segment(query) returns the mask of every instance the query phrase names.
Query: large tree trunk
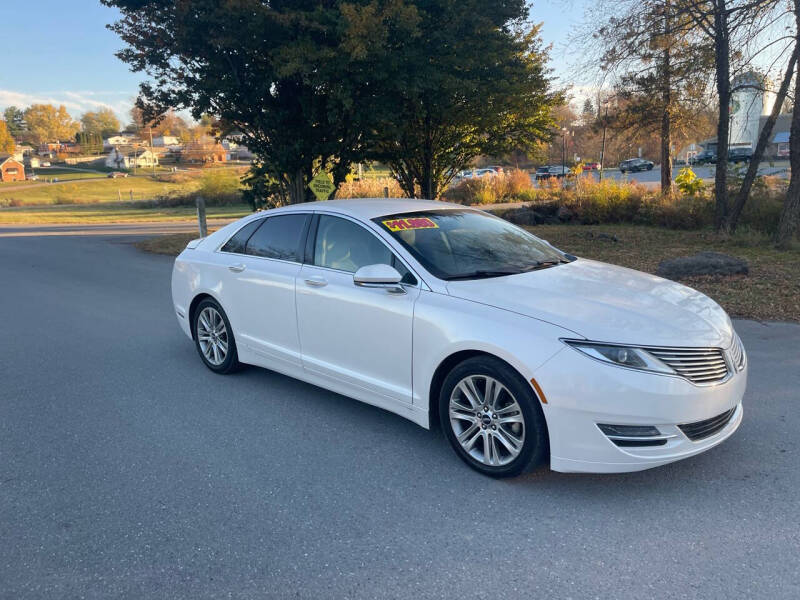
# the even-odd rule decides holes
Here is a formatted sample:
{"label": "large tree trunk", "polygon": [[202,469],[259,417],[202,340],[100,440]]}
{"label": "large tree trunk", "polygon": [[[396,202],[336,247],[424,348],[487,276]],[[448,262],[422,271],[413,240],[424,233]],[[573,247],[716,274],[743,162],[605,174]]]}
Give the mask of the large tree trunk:
{"label": "large tree trunk", "polygon": [[[782,249],[787,249],[791,244],[793,238],[800,227],[800,62],[796,67],[794,103],[790,131],[790,169],[791,173],[789,187],[779,223],[776,239],[777,246]],[[795,0],[796,33],[797,39],[796,43],[800,42],[800,0]]]}
{"label": "large tree trunk", "polygon": [[715,177],[715,191],[716,203],[714,224],[717,231],[722,229],[726,220],[728,209],[727,171],[728,167],[728,142],[730,123],[730,104],[731,98],[729,37],[727,8],[725,0],[715,0],[714,21],[715,43],[715,63],[717,78],[716,82],[719,102],[719,120],[717,128],[717,159]]}
{"label": "large tree trunk", "polygon": [[671,96],[672,88],[671,51],[669,46],[670,26],[670,13],[671,9],[670,2],[666,1],[664,8],[664,21],[665,47],[662,52],[662,93],[661,91],[663,111],[661,126],[661,194],[669,194],[672,189],[672,166],[671,143],[671,115],[672,105]]}
{"label": "large tree trunk", "polygon": [[661,131],[661,191],[663,195],[671,192],[672,184],[672,167],[671,144],[671,121],[669,111],[667,109],[662,116]]}
{"label": "large tree trunk", "polygon": [[289,198],[291,204],[296,204],[306,202],[306,185],[304,173],[302,169],[298,169],[293,175],[287,175],[288,182]]}
{"label": "large tree trunk", "polygon": [[789,90],[800,50],[800,43],[796,42],[794,50],[777,95],[773,109],[764,126],[758,140],[757,145],[740,189],[737,194],[726,223],[727,230],[731,233],[735,231],[743,209],[757,175],[759,164],[762,159],[781,109]]}

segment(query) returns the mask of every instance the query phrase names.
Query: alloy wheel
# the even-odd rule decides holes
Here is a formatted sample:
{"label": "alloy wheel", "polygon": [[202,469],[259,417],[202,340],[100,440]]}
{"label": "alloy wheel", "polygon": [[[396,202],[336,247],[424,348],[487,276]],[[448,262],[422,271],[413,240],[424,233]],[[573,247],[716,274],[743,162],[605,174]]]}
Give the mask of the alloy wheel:
{"label": "alloy wheel", "polygon": [[525,439],[525,424],[521,407],[511,392],[498,380],[486,375],[471,375],[462,379],[453,389],[449,403],[449,421],[458,442],[464,450],[475,460],[486,466],[501,466],[509,464],[519,455],[523,448]]}
{"label": "alloy wheel", "polygon": [[207,306],[199,313],[197,321],[197,337],[201,351],[208,362],[214,366],[219,366],[223,364],[227,356],[229,345],[228,334],[224,319],[220,313],[213,307]]}

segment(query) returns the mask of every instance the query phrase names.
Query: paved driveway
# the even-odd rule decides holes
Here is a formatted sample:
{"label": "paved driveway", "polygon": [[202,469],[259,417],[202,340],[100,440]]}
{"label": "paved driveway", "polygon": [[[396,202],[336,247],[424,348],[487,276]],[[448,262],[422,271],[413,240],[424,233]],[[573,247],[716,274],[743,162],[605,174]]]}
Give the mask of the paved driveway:
{"label": "paved driveway", "polygon": [[723,445],[699,457],[647,472],[612,476],[564,475],[545,471],[511,481],[491,481],[464,467],[440,436],[380,410],[255,367],[231,377],[218,377],[202,367],[191,343],[178,331],[169,300],[170,259],[141,254],[128,244],[132,236],[46,236],[0,237],[0,365],[0,598],[540,598],[800,598],[800,410],[800,325],[736,322],[750,356],[752,374],[742,429]]}

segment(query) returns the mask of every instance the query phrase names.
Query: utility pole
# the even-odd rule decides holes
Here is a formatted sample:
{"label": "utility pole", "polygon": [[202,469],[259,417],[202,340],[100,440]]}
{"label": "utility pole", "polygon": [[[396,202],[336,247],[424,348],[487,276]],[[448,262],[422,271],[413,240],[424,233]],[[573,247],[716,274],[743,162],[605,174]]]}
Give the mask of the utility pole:
{"label": "utility pole", "polygon": [[567,129],[562,127],[562,170],[561,174],[563,178],[565,175],[565,163],[566,161],[565,144]]}
{"label": "utility pole", "polygon": [[605,106],[605,114],[603,124],[603,131],[601,151],[600,162],[599,176],[599,180],[602,181],[603,177],[603,170],[605,166],[605,159],[606,135],[607,126],[608,118],[608,104],[606,101]]}
{"label": "utility pole", "polygon": [[[152,126],[149,127],[150,149],[151,157],[150,157],[153,175],[155,175],[155,163],[154,159],[155,157],[153,149],[152,128]],[[162,140],[163,142],[163,137]]]}

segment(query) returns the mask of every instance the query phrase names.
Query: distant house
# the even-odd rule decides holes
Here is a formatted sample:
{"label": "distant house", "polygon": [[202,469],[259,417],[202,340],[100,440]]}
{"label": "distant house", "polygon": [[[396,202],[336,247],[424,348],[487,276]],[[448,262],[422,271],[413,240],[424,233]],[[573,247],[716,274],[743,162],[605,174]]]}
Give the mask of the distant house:
{"label": "distant house", "polygon": [[22,162],[26,165],[25,166],[31,169],[39,168],[41,162],[39,157],[31,154],[26,154]]}
{"label": "distant house", "polygon": [[166,135],[161,135],[153,138],[153,146],[158,147],[163,147],[176,146],[180,144],[179,140],[176,136]]}
{"label": "distant house", "polygon": [[26,181],[24,165],[9,154],[0,154],[0,181],[6,182]]}
{"label": "distant house", "polygon": [[105,162],[106,167],[114,169],[127,169],[152,167],[159,164],[158,155],[150,150],[142,148],[122,147],[115,147],[107,156]]}
{"label": "distant house", "polygon": [[34,154],[34,148],[27,144],[21,144],[17,143],[16,146],[16,153],[21,153],[23,157],[30,156]]}
{"label": "distant house", "polygon": [[209,165],[215,163],[223,163],[227,161],[228,153],[226,149],[219,143],[211,139],[202,139],[197,141],[188,143],[181,154],[181,162],[189,164]]}
{"label": "distant house", "polygon": [[132,145],[141,142],[141,139],[136,134],[130,133],[121,133],[109,137],[103,140],[104,149],[107,150],[119,146]]}
{"label": "distant house", "polygon": [[238,138],[231,138],[229,137],[221,141],[222,146],[226,149],[228,160],[249,160],[253,158],[253,155],[246,146],[242,145]]}

